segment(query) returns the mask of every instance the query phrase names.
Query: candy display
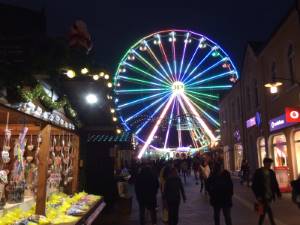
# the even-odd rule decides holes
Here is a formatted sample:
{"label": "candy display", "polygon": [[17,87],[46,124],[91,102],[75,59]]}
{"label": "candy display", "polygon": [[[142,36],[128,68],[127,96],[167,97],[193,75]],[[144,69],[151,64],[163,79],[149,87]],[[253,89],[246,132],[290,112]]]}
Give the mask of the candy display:
{"label": "candy display", "polygon": [[94,204],[102,198],[101,196],[89,195],[84,192],[79,193],[71,197],[63,193],[56,193],[51,195],[48,199],[46,206],[46,216],[40,216],[34,214],[35,210],[35,206],[32,206],[30,210],[25,211],[18,208],[12,210],[2,216],[0,221],[0,225],[21,225],[25,224],[27,225],[31,224],[33,225],[42,224],[40,225],[47,224],[56,225],[60,224],[73,223],[75,224],[80,218],[82,216],[88,212]]}

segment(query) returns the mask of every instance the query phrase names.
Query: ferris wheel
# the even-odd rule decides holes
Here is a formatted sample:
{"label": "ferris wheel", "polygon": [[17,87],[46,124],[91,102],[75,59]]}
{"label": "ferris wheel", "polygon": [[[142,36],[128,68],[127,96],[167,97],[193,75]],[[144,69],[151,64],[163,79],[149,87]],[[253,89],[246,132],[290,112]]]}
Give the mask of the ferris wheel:
{"label": "ferris wheel", "polygon": [[238,78],[238,73],[232,61],[224,50],[209,38],[195,32],[184,30],[164,30],[149,35],[136,42],[125,54],[119,64],[114,79],[114,87],[116,111],[119,119],[125,130],[133,133],[142,147],[137,157],[141,158],[147,149],[184,149],[189,147],[198,148],[214,145],[218,140],[219,136],[216,132],[220,126],[218,118],[219,109],[218,105],[219,97],[227,90],[231,88]]}

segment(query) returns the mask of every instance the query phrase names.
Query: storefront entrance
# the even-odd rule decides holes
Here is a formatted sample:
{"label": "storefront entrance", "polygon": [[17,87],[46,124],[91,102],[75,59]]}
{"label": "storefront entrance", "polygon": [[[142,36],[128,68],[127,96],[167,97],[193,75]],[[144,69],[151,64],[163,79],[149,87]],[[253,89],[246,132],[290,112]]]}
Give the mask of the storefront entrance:
{"label": "storefront entrance", "polygon": [[298,177],[300,174],[300,130],[296,131],[294,135],[295,151],[295,160],[296,172],[295,177]]}
{"label": "storefront entrance", "polygon": [[280,188],[282,192],[286,192],[290,191],[290,187],[289,183],[290,181],[289,174],[288,159],[287,142],[286,137],[282,132],[281,134],[277,134],[272,137],[272,151],[271,153],[274,160],[274,168],[279,185]]}

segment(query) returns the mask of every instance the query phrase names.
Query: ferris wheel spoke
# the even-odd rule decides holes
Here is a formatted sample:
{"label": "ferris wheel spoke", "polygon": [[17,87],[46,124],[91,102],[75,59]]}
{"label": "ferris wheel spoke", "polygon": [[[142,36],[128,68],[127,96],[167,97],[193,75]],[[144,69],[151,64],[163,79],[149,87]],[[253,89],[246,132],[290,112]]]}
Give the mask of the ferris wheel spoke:
{"label": "ferris wheel spoke", "polygon": [[149,117],[141,126],[138,126],[140,127],[136,130],[135,134],[138,135],[142,130],[154,117],[162,108],[165,104],[167,102],[162,103]]}
{"label": "ferris wheel spoke", "polygon": [[188,86],[194,86],[198,84],[201,84],[209,82],[215,80],[226,77],[226,76],[234,74],[234,72],[232,71],[229,71],[215,75],[213,75],[207,78],[203,79],[202,79],[199,81],[197,81],[187,85]]}
{"label": "ferris wheel spoke", "polygon": [[[177,99],[180,105],[183,110],[184,113],[187,117],[188,126],[191,127],[193,127],[193,125],[191,121],[191,118],[189,116],[190,114],[186,108],[180,96],[178,96]],[[197,146],[197,143],[194,137],[195,137],[194,130],[192,129],[191,131],[188,127],[190,135],[190,136],[193,142],[194,146]],[[180,136],[181,134],[181,128],[179,129],[180,131]],[[181,147],[181,144],[178,146]]]}
{"label": "ferris wheel spoke", "polygon": [[192,81],[196,79],[207,72],[219,65],[226,60],[227,60],[226,58],[222,58],[222,59],[215,63],[209,67],[207,68],[203,71],[194,76],[190,79],[186,81],[186,84],[188,84]]}
{"label": "ferris wheel spoke", "polygon": [[188,96],[194,99],[200,103],[204,104],[204,105],[213,110],[217,112],[219,111],[219,107],[216,106],[211,104],[211,103],[208,102],[203,100],[204,99],[201,99],[192,95],[188,93],[187,94]]}
{"label": "ferris wheel spoke", "polygon": [[218,127],[220,127],[220,124],[217,120],[217,119],[210,115],[203,109],[197,104],[193,101],[190,99],[191,103],[198,109],[199,109],[199,112],[200,110],[202,114],[214,124]]}
{"label": "ferris wheel spoke", "polygon": [[177,105],[176,103],[177,109],[177,128],[178,142],[180,148],[182,145],[182,140],[181,127],[181,123],[180,112],[179,107],[178,100],[176,97],[176,101]]}
{"label": "ferris wheel spoke", "polygon": [[183,78],[183,82],[186,82],[194,73],[203,62],[210,56],[213,51],[214,50],[210,50],[202,59],[193,69],[187,76],[184,80]]}
{"label": "ferris wheel spoke", "polygon": [[181,77],[180,79],[183,67],[183,63],[185,58],[187,43],[188,44],[189,35],[188,35],[184,42],[184,46],[181,60],[180,64],[180,68],[179,72],[178,79],[181,80]]}
{"label": "ferris wheel spoke", "polygon": [[[148,66],[153,70],[168,83],[171,83],[171,80],[167,79],[166,76],[165,76],[157,69],[147,60],[141,55],[138,52],[134,51],[134,52],[137,56],[137,57],[140,61]],[[168,78],[168,75],[156,57],[156,60],[159,64],[163,70],[163,72],[164,70]],[[151,52],[153,51],[149,48],[146,49],[151,50]]]}
{"label": "ferris wheel spoke", "polygon": [[194,58],[198,52],[199,48],[200,49],[199,45],[195,50],[186,68],[184,71],[183,75],[182,76],[181,80],[184,80],[186,74],[188,70],[191,65],[191,64],[194,59]]}
{"label": "ferris wheel spoke", "polygon": [[149,85],[150,87],[152,86],[156,86],[168,88],[168,86],[167,85],[163,85],[158,83],[148,81],[139,79],[126,76],[121,75],[120,74],[118,78],[121,79],[131,82],[145,85]]}
{"label": "ferris wheel spoke", "polygon": [[177,73],[177,69],[176,54],[176,47],[175,43],[177,42],[173,41],[172,44],[172,48],[173,62],[174,72],[175,76]]}
{"label": "ferris wheel spoke", "polygon": [[170,107],[171,104],[174,99],[175,95],[173,94],[172,94],[165,106],[161,114],[156,122],[147,139],[144,145],[138,155],[139,160],[143,155],[145,151],[151,143],[155,134],[156,133],[158,128],[161,123],[167,112]]}
{"label": "ferris wheel spoke", "polygon": [[189,87],[186,89],[191,90],[203,90],[201,91],[208,90],[208,91],[215,90],[226,90],[232,88],[232,85],[212,85],[210,86],[203,86]]}
{"label": "ferris wheel spoke", "polygon": [[164,91],[166,92],[163,92],[152,95],[142,98],[137,99],[123,104],[119,105],[117,109],[119,110],[123,108],[138,104],[138,103],[148,101],[154,98],[158,98],[157,97],[167,93],[169,91]]}
{"label": "ferris wheel spoke", "polygon": [[189,99],[185,94],[181,94],[181,95],[183,99],[187,104],[192,113],[195,115],[197,120],[203,129],[210,139],[212,145],[217,139],[215,136],[204,121],[203,120],[197,111],[191,103]]}
{"label": "ferris wheel spoke", "polygon": [[136,118],[142,113],[148,110],[156,105],[160,102],[162,101],[170,95],[166,95],[156,100],[146,107],[134,114],[135,115],[130,116],[126,119],[123,120],[126,122],[128,122],[134,118]]}
{"label": "ferris wheel spoke", "polygon": [[161,79],[156,76],[152,75],[154,74],[149,73],[146,71],[140,68],[129,63],[125,62],[124,64],[126,65],[133,70],[141,74],[143,74],[160,82],[166,84],[164,85],[169,85],[169,83],[164,80]]}
{"label": "ferris wheel spoke", "polygon": [[201,97],[214,100],[219,100],[219,96],[217,95],[209,94],[202,92],[197,92],[186,89],[188,90],[186,90],[187,92],[188,93],[200,96]]}
{"label": "ferris wheel spoke", "polygon": [[166,148],[168,141],[170,129],[171,126],[173,121],[173,114],[175,103],[175,101],[173,101],[172,109],[170,115],[169,121],[168,122],[168,126],[165,139],[164,145],[164,149],[166,149]]}
{"label": "ferris wheel spoke", "polygon": [[161,41],[159,44],[159,46],[160,50],[163,55],[164,59],[167,64],[170,74],[171,78],[173,74],[168,58],[168,57],[166,53],[163,45]]}
{"label": "ferris wheel spoke", "polygon": [[172,79],[170,74],[168,74],[168,73],[164,67],[161,63],[160,61],[155,54],[149,45],[147,43],[147,48],[148,52],[152,58],[163,71],[165,75],[165,76],[161,74],[162,77],[165,77],[163,78],[167,80],[171,83],[172,83]]}
{"label": "ferris wheel spoke", "polygon": [[169,89],[166,88],[141,88],[137,89],[124,89],[116,90],[114,91],[118,94],[123,93],[121,94],[126,94],[141,93],[148,93],[152,92],[165,91]]}

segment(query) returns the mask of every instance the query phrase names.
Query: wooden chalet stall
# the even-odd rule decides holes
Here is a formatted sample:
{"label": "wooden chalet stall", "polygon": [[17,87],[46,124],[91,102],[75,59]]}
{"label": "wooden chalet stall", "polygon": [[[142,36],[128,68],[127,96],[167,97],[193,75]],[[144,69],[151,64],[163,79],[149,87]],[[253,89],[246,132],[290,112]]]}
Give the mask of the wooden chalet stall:
{"label": "wooden chalet stall", "polygon": [[101,211],[105,205],[101,196],[89,195],[83,192],[78,193],[79,151],[80,141],[79,137],[71,123],[64,115],[57,113],[60,117],[62,121],[55,121],[55,115],[53,121],[47,121],[41,118],[38,118],[29,113],[20,111],[0,104],[0,145],[2,146],[0,160],[0,225],[17,224],[24,224],[29,221],[33,224],[90,224]]}

